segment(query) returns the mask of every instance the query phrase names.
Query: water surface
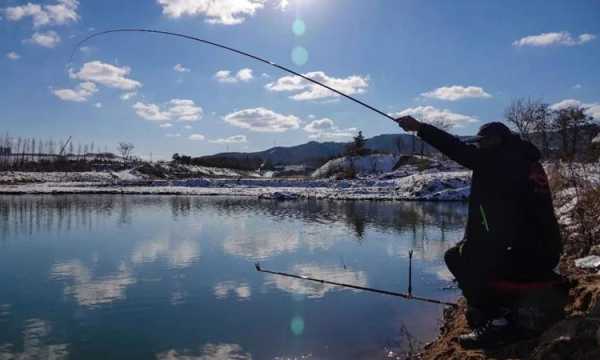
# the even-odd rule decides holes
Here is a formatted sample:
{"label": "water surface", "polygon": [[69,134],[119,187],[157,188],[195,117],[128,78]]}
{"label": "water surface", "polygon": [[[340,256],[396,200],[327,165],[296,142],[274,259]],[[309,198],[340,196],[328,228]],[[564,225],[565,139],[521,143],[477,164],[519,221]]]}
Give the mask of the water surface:
{"label": "water surface", "polygon": [[0,357],[114,359],[150,358],[169,359],[341,359],[380,358],[388,348],[397,351],[433,338],[437,331],[442,310],[440,306],[257,273],[253,265],[257,260],[266,268],[396,291],[407,291],[408,249],[415,249],[413,286],[415,294],[453,301],[458,292],[447,289],[449,276],[443,265],[443,252],[461,238],[467,210],[463,203],[293,201],[280,202],[249,199],[164,196],[47,195],[43,196],[0,196]]}

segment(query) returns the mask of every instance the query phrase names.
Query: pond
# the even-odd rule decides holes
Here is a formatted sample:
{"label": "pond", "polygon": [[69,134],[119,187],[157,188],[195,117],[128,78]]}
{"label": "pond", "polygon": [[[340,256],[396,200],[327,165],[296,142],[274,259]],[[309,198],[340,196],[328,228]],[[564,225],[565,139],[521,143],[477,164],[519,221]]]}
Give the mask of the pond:
{"label": "pond", "polygon": [[363,286],[405,292],[408,284],[408,251],[413,248],[413,293],[452,302],[459,296],[443,263],[443,252],[461,238],[468,208],[462,203],[299,201],[286,202],[220,197],[85,195],[28,196],[0,196],[0,358],[39,358],[124,359],[143,358],[176,359],[380,359],[387,351],[402,351],[434,338],[439,328],[442,306],[255,272],[254,263],[259,261],[264,268],[295,273]]}

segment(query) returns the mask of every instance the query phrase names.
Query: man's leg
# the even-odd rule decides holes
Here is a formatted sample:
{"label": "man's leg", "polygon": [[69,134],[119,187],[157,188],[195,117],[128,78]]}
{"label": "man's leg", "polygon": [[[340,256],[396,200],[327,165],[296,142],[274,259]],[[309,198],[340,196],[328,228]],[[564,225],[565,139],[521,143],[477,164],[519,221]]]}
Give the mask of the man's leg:
{"label": "man's leg", "polygon": [[444,257],[447,267],[457,280],[459,288],[461,289],[469,307],[467,311],[467,319],[471,327],[477,327],[489,320],[499,315],[499,307],[491,290],[488,283],[490,279],[485,269],[474,269],[469,267],[469,262],[466,255],[463,251],[463,241],[447,251]]}

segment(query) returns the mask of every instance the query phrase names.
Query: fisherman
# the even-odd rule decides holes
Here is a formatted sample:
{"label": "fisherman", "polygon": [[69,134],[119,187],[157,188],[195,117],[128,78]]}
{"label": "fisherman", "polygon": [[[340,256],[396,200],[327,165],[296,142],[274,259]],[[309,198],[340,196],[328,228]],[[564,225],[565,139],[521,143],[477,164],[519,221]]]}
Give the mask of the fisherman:
{"label": "fisherman", "polygon": [[463,346],[483,346],[494,343],[511,330],[508,311],[499,300],[491,286],[494,280],[504,280],[530,282],[545,278],[557,266],[562,249],[562,243],[546,175],[540,163],[540,154],[536,147],[513,133],[501,122],[493,122],[482,125],[476,137],[462,140],[431,125],[420,122],[408,115],[395,120],[404,131],[416,132],[419,137],[459,164],[473,171],[467,223],[463,240],[445,253],[445,262],[457,281],[467,301],[467,320],[473,332],[458,337]]}

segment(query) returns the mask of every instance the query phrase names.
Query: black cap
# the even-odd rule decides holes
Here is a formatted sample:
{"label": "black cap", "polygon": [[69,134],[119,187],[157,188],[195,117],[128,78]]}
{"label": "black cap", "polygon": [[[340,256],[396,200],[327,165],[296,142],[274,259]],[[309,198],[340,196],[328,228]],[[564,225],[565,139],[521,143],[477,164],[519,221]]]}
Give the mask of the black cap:
{"label": "black cap", "polygon": [[500,122],[491,122],[485,124],[481,126],[476,136],[468,137],[463,141],[470,143],[474,143],[478,142],[483,138],[494,137],[498,137],[504,139],[511,135],[512,133],[510,129],[507,126]]}

